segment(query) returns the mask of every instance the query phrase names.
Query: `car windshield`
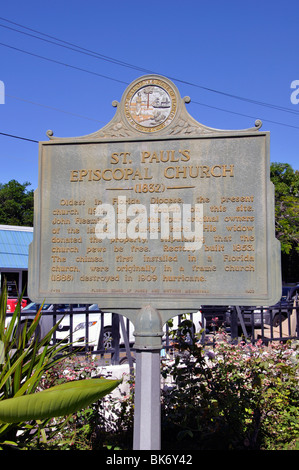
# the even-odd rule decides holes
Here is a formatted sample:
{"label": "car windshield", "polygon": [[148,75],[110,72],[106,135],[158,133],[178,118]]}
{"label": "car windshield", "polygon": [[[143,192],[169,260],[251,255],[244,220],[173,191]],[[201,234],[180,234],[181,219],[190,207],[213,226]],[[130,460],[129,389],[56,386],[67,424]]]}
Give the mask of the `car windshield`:
{"label": "car windshield", "polygon": [[[28,304],[25,308],[24,306],[23,311],[26,310],[37,310],[38,308],[38,304],[34,303],[32,303]],[[43,310],[48,310],[51,304],[43,304],[42,309]]]}

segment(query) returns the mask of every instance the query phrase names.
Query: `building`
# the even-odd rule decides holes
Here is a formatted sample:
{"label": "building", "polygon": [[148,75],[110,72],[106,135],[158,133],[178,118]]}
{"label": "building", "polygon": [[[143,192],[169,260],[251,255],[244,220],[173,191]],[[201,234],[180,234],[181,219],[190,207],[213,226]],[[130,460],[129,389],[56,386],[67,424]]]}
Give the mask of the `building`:
{"label": "building", "polygon": [[33,239],[33,227],[28,227],[16,226],[0,225],[0,268],[1,290],[6,279],[8,291],[8,297],[16,297],[24,291],[24,297],[27,298],[28,268],[29,246]]}

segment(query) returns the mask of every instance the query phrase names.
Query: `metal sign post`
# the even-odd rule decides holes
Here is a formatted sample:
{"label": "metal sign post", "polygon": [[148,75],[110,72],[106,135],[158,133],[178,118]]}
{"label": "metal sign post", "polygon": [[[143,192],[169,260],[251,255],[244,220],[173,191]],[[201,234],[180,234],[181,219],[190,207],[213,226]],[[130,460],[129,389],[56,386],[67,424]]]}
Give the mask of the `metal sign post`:
{"label": "metal sign post", "polygon": [[133,450],[160,450],[161,446],[161,424],[160,401],[160,351],[154,350],[148,351],[136,351],[136,368],[135,391],[134,433],[133,446]]}
{"label": "metal sign post", "polygon": [[161,418],[160,395],[160,357],[162,330],[162,320],[160,314],[156,309],[149,305],[142,308],[137,316],[136,329],[134,334],[136,338],[135,346],[136,352],[135,404],[134,419],[134,431],[133,450],[160,450],[161,442]]}

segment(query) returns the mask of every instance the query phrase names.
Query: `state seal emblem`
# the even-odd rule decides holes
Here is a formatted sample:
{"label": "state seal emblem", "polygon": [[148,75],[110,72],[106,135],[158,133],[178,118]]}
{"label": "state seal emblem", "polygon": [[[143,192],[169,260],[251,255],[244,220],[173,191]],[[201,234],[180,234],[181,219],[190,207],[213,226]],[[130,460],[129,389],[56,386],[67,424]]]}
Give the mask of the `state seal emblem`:
{"label": "state seal emblem", "polygon": [[125,115],[131,126],[138,130],[149,133],[163,129],[170,124],[176,114],[177,106],[177,101],[176,94],[172,86],[165,81],[159,78],[152,78],[148,77],[139,81],[129,89],[125,101]]}

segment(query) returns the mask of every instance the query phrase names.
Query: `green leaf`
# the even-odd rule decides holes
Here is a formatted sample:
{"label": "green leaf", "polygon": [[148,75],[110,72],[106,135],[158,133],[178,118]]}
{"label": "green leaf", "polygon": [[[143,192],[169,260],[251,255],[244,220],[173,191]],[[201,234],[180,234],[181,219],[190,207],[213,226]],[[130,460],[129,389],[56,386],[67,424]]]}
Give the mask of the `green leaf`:
{"label": "green leaf", "polygon": [[[7,446],[18,447],[18,444],[16,442],[12,441],[5,441],[1,443],[0,442],[0,446],[3,446],[3,445]],[[3,450],[2,447],[0,447],[1,450]]]}
{"label": "green leaf", "polygon": [[0,340],[2,340],[3,342],[5,335],[5,324],[6,316],[7,298],[7,294],[6,285],[4,284],[0,297]]}
{"label": "green leaf", "polygon": [[109,393],[121,383],[121,380],[93,379],[81,380],[66,383],[32,394],[15,397],[0,401],[0,421],[7,423],[15,423],[33,420],[41,420],[53,417],[65,416],[75,412],[88,406]]}
{"label": "green leaf", "polygon": [[14,372],[21,362],[23,361],[27,354],[27,351],[24,351],[22,354],[16,361],[9,369],[4,375],[5,369],[4,370],[2,375],[4,376],[2,377],[0,377],[1,381],[0,382],[0,391],[8,379],[12,376]]}

